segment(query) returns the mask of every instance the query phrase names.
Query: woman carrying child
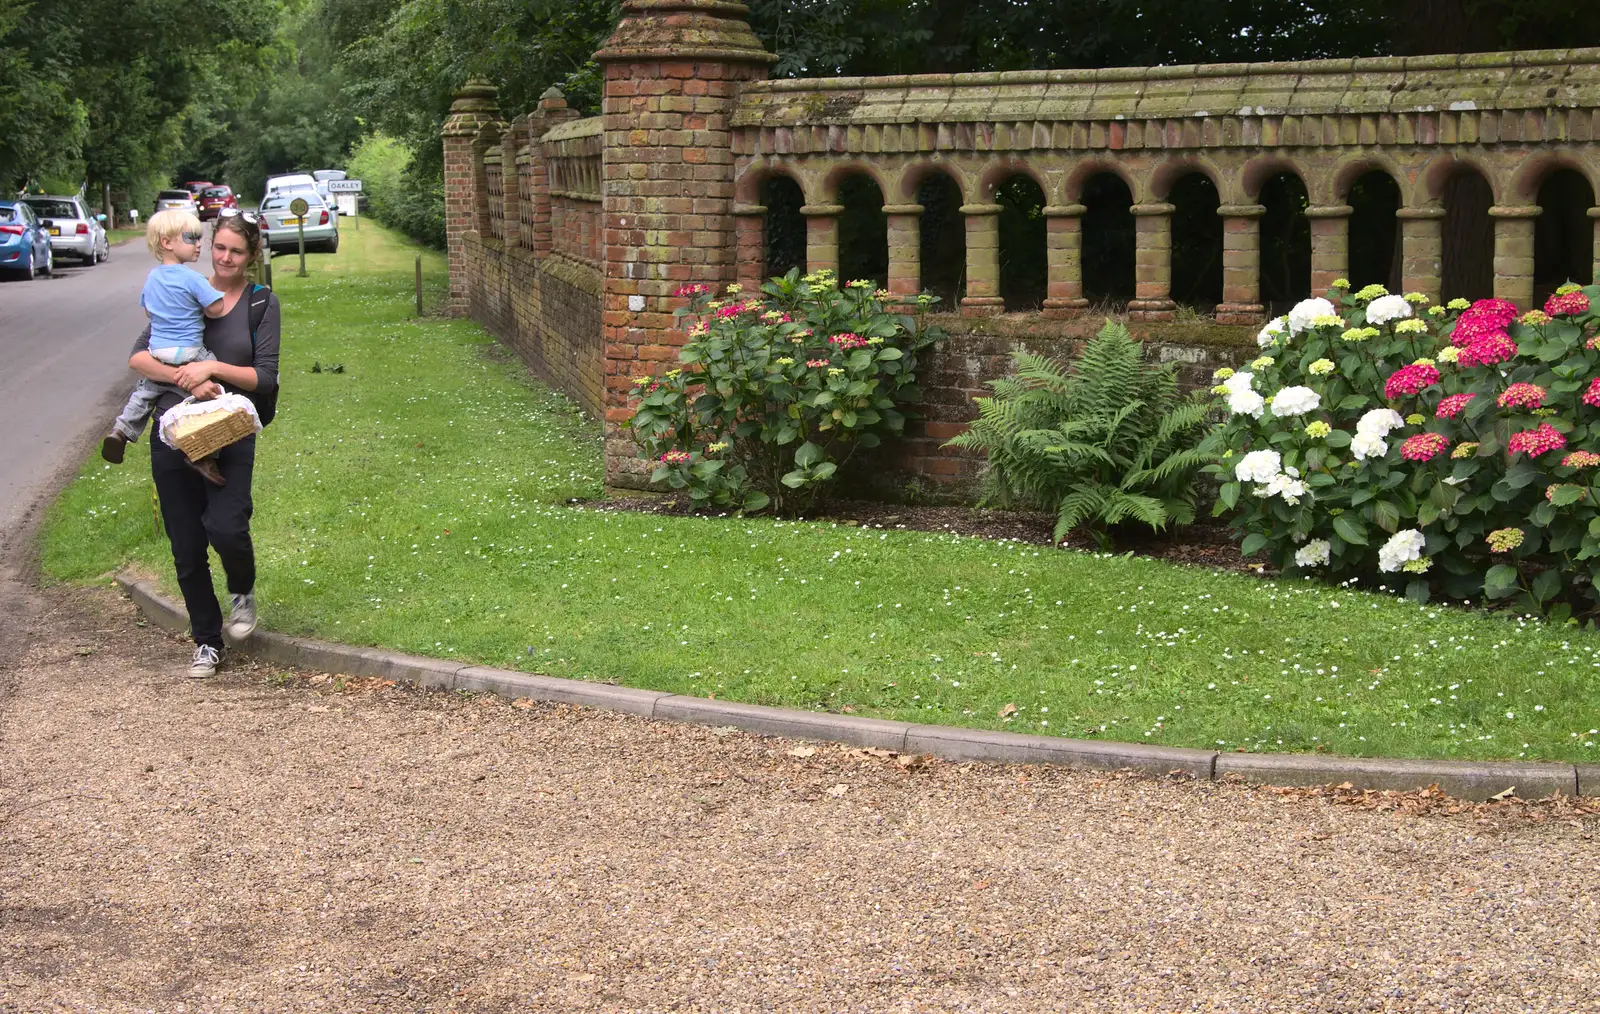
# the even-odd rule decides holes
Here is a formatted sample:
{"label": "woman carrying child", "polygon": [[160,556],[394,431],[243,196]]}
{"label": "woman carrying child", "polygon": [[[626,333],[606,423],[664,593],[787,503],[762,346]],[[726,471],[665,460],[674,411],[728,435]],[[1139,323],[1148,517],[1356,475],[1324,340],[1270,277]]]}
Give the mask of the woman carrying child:
{"label": "woman carrying child", "polygon": [[[224,652],[222,611],[213,588],[207,553],[208,546],[217,550],[232,601],[226,631],[235,642],[249,636],[256,624],[254,589],[256,570],[249,525],[253,509],[251,493],[256,437],[252,435],[221,449],[215,461],[225,483],[219,486],[198,473],[181,453],[156,436],[151,439],[152,474],[196,648],[187,675],[199,679],[214,675]],[[216,397],[225,388],[240,391],[259,405],[276,390],[280,340],[279,302],[271,290],[251,284],[247,272],[260,253],[260,230],[249,214],[226,214],[218,219],[212,241],[210,286],[222,294],[220,315],[205,317],[203,343],[215,358],[197,359],[175,367],[162,363],[149,352],[149,328],[136,342],[129,366],[147,379],[178,386],[200,400]],[[157,418],[180,400],[176,393],[164,393],[153,409]]]}

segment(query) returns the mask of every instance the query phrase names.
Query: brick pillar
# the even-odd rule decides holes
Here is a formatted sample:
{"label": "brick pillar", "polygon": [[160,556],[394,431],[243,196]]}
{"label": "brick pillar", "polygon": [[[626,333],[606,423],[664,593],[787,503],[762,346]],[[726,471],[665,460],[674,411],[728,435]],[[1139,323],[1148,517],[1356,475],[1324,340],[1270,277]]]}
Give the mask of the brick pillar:
{"label": "brick pillar", "polygon": [[1594,273],[1592,277],[1596,282],[1600,282],[1600,207],[1591,207],[1587,212],[1590,217],[1595,220],[1595,234],[1593,246]]}
{"label": "brick pillar", "polygon": [[905,301],[912,301],[921,288],[920,241],[920,219],[924,209],[921,204],[891,204],[883,206],[882,211],[887,217],[888,261],[888,290]]}
{"label": "brick pillar", "polygon": [[476,168],[474,145],[483,126],[498,119],[497,90],[486,82],[473,79],[457,92],[449,115],[442,128],[445,217],[450,285],[446,311],[455,314],[463,313],[467,304],[467,274],[463,236],[477,228],[476,217],[479,198],[476,188],[479,178]]}
{"label": "brick pillar", "polygon": [[844,209],[841,204],[806,204],[799,209],[800,213],[806,220],[806,273],[813,273],[824,270],[838,271],[838,217]]}
{"label": "brick pillar", "polygon": [[1420,207],[1402,207],[1395,212],[1402,225],[1402,292],[1420,292],[1436,300],[1441,298],[1442,276],[1442,222],[1446,213],[1444,207],[1435,205]]}
{"label": "brick pillar", "polygon": [[[1349,219],[1354,209],[1348,205],[1328,206],[1313,206],[1306,209],[1305,213],[1310,222],[1311,240],[1311,271],[1310,290],[1314,296],[1328,291],[1336,279],[1349,277]],[[1430,299],[1438,293],[1430,293]]]}
{"label": "brick pillar", "polygon": [[1136,273],[1135,299],[1129,302],[1130,319],[1146,321],[1170,321],[1174,318],[1175,303],[1170,297],[1172,240],[1172,212],[1176,209],[1172,203],[1133,204],[1129,209],[1135,217],[1136,235],[1135,263]]}
{"label": "brick pillar", "polygon": [[539,259],[549,255],[553,249],[550,165],[541,140],[545,133],[560,123],[578,116],[577,112],[568,108],[564,95],[558,87],[552,86],[541,95],[536,111],[528,117],[527,147],[531,177],[531,235],[529,245]]}
{"label": "brick pillar", "polygon": [[1534,279],[1534,219],[1543,211],[1539,205],[1526,206],[1495,206],[1488,209],[1494,224],[1494,269],[1493,292],[1496,297],[1515,303],[1519,309],[1526,310],[1532,307]]}
{"label": "brick pillar", "polygon": [[1088,306],[1088,301],[1083,295],[1082,262],[1082,217],[1087,209],[1082,203],[1060,206],[1045,206],[1042,211],[1047,220],[1047,294],[1043,304],[1043,314],[1048,317],[1070,317]]}
{"label": "brick pillar", "polygon": [[594,58],[603,65],[603,271],[602,327],[605,357],[606,475],[611,484],[642,488],[650,474],[630,437],[630,376],[675,362],[684,334],[674,326],[672,310],[683,302],[671,294],[684,283],[724,284],[735,279],[734,159],[729,121],[741,82],[764,79],[776,57],[766,51],[746,21],[747,7],[722,0],[624,0],[619,25]]}
{"label": "brick pillar", "polygon": [[1259,322],[1265,308],[1260,302],[1260,217],[1265,214],[1265,206],[1258,204],[1218,206],[1217,212],[1223,219],[1223,302],[1216,307],[1216,319],[1219,324],[1249,324]]}
{"label": "brick pillar", "polygon": [[969,204],[959,208],[965,219],[966,263],[966,296],[960,300],[960,312],[966,316],[985,316],[1003,313],[1004,301],[999,292],[999,215],[1004,208],[998,204]]}
{"label": "brick pillar", "polygon": [[502,186],[503,241],[507,250],[523,246],[521,230],[521,177],[529,120],[529,116],[525,114],[512,120],[501,140],[501,158],[503,171]]}
{"label": "brick pillar", "polygon": [[755,292],[765,280],[765,216],[768,209],[763,205],[735,204],[732,212],[735,217],[736,243],[736,280],[748,292]]}

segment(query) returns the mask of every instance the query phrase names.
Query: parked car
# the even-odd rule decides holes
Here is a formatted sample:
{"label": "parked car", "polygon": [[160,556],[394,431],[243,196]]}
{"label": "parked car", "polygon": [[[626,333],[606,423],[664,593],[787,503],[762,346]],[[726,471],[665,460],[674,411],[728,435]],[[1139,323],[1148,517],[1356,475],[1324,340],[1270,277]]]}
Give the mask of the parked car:
{"label": "parked car", "polygon": [[183,188],[187,190],[198,199],[202,195],[203,191],[217,185],[209,181],[189,181],[183,184]]}
{"label": "parked car", "polygon": [[315,181],[316,190],[337,213],[337,202],[331,194],[328,185],[330,181],[342,181],[348,178],[346,172],[342,170],[324,169],[313,171],[312,175]]}
{"label": "parked car", "polygon": [[199,216],[202,221],[208,221],[216,217],[223,208],[238,208],[237,199],[229,186],[219,185],[206,188],[199,194]]}
{"label": "parked car", "polygon": [[274,251],[298,249],[300,219],[291,212],[291,204],[296,199],[304,199],[308,206],[304,224],[305,243],[308,250],[315,248],[330,253],[336,253],[339,245],[338,217],[316,191],[308,190],[277,191],[264,199],[259,207],[260,224],[266,245]]}
{"label": "parked car", "polygon": [[14,200],[0,200],[0,267],[31,281],[38,272],[49,275],[54,267],[49,237],[31,208],[25,202]]}
{"label": "parked car", "polygon": [[269,196],[281,190],[298,189],[307,189],[315,191],[316,180],[312,175],[304,173],[295,173],[269,177],[264,188],[264,195]]}
{"label": "parked car", "polygon": [[158,192],[155,207],[156,212],[171,209],[184,210],[198,217],[199,207],[192,193],[186,190],[164,190]]}
{"label": "parked car", "polygon": [[80,198],[63,196],[29,196],[22,201],[36,214],[49,237],[49,243],[55,255],[70,255],[91,266],[109,259],[110,248],[103,224],[106,216],[90,212]]}

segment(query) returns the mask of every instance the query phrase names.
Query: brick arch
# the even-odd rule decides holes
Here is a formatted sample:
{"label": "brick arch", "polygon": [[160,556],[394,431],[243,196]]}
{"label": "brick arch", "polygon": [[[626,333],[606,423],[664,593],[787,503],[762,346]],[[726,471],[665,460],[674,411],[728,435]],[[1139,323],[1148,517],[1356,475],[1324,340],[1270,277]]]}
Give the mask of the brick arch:
{"label": "brick arch", "polygon": [[1263,187],[1270,178],[1283,173],[1295,175],[1306,185],[1314,204],[1320,195],[1313,192],[1313,178],[1294,160],[1286,155],[1274,153],[1259,156],[1246,162],[1235,175],[1235,192],[1231,195],[1223,194],[1225,202],[1253,203],[1257,201]]}
{"label": "brick arch", "polygon": [[[1215,187],[1220,198],[1226,203],[1230,192],[1225,175],[1215,163],[1208,159],[1195,155],[1186,155],[1165,160],[1155,166],[1147,177],[1147,188],[1142,196],[1148,199],[1165,201],[1174,183],[1183,176],[1192,173],[1199,173],[1207,177]],[[1142,197],[1136,188],[1136,200]]]}
{"label": "brick arch", "polygon": [[[1365,152],[1345,158],[1337,163],[1332,176],[1331,193],[1325,195],[1328,204],[1344,203],[1356,181],[1368,173],[1376,171],[1385,173],[1393,179],[1403,196],[1408,192],[1409,180],[1405,172],[1388,156],[1375,152]],[[1313,201],[1318,199],[1317,195],[1313,195]]]}
{"label": "brick arch", "polygon": [[1133,174],[1119,159],[1102,156],[1091,156],[1077,160],[1067,174],[1061,185],[1059,193],[1053,194],[1047,189],[1047,197],[1062,204],[1080,203],[1086,183],[1093,177],[1102,173],[1109,173],[1121,179],[1126,184],[1135,204],[1139,202],[1141,193],[1139,183]]}
{"label": "brick arch", "polygon": [[[924,181],[937,172],[946,175],[960,188],[964,198],[970,200],[969,174],[954,162],[942,160],[923,160],[908,164],[901,168],[894,191],[895,199],[903,203],[914,203],[919,189]],[[886,197],[892,192],[885,190]]]}
{"label": "brick arch", "polygon": [[1048,205],[1050,199],[1051,187],[1041,172],[1028,163],[1026,159],[1015,156],[989,159],[985,164],[978,181],[978,197],[981,203],[993,203],[995,189],[999,184],[1016,175],[1023,175],[1033,180],[1040,188]]}
{"label": "brick arch", "polygon": [[1501,174],[1489,163],[1475,155],[1450,152],[1438,155],[1428,161],[1418,176],[1408,204],[1418,207],[1442,200],[1445,186],[1450,176],[1463,169],[1475,172],[1487,182],[1496,204],[1503,202],[1505,190]]}
{"label": "brick arch", "polygon": [[1531,156],[1513,174],[1506,195],[1530,204],[1536,201],[1540,186],[1550,174],[1563,169],[1571,169],[1587,179],[1597,198],[1600,199],[1600,173],[1594,165],[1563,151],[1542,151]]}
{"label": "brick arch", "polygon": [[837,203],[839,184],[848,176],[863,175],[873,180],[877,185],[886,202],[894,192],[881,167],[865,161],[851,159],[829,165],[822,176],[818,188],[814,191],[802,186],[809,199],[819,198],[826,203]]}
{"label": "brick arch", "polygon": [[786,162],[772,162],[764,160],[753,163],[740,173],[735,182],[735,201],[742,204],[761,205],[761,189],[769,179],[776,177],[788,178],[800,188],[803,195],[810,199],[805,176],[793,165]]}

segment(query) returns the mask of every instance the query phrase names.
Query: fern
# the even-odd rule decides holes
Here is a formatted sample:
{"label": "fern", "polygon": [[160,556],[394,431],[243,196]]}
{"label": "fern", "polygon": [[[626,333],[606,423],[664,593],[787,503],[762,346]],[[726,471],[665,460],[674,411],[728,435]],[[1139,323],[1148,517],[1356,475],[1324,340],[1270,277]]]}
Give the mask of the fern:
{"label": "fern", "polygon": [[1216,457],[1203,444],[1209,429],[1207,406],[1201,398],[1180,394],[1172,367],[1145,363],[1141,346],[1122,325],[1108,322],[1071,365],[1025,351],[1014,352],[1015,375],[990,382],[993,395],[976,399],[980,418],[946,445],[980,450],[987,456],[986,499],[1008,505],[1026,504],[1056,511],[1056,539],[1081,526],[1104,548],[1110,547],[1110,530],[1118,524],[1135,523],[1157,530],[1193,521],[1195,474]]}

